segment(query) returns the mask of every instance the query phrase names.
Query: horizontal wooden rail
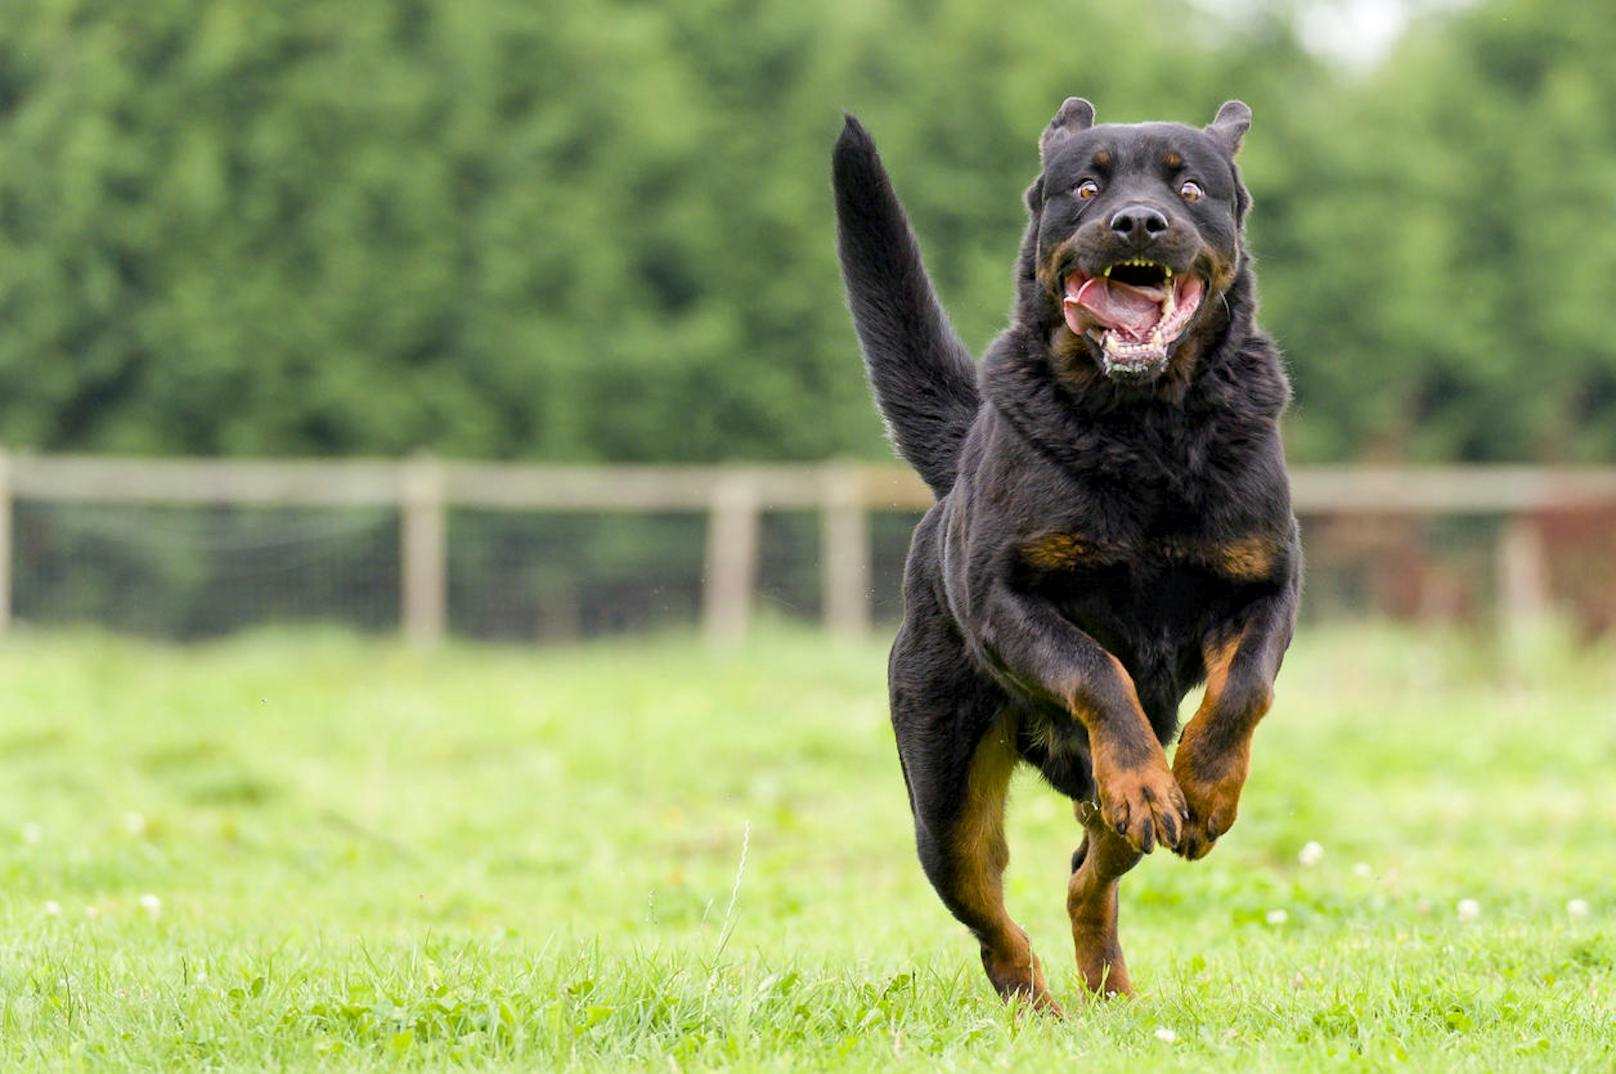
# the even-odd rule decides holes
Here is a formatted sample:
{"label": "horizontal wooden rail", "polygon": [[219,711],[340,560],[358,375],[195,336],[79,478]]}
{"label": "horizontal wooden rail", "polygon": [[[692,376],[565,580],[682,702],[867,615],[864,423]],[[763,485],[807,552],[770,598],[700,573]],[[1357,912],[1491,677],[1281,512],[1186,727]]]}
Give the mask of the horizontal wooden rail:
{"label": "horizontal wooden rail", "polygon": [[1616,503],[1616,468],[1561,468],[1497,465],[1458,467],[1297,467],[1292,470],[1293,504],[1299,514],[1507,515],[1553,508],[1583,507]]}
{"label": "horizontal wooden rail", "polygon": [[[11,506],[14,500],[106,504],[391,508],[400,512],[401,605],[406,633],[426,643],[446,631],[448,511],[699,512],[710,517],[703,615],[708,637],[726,642],[746,633],[755,577],[761,512],[808,509],[822,514],[824,607],[827,626],[845,635],[863,632],[869,624],[869,513],[886,511],[921,512],[933,503],[931,492],[912,471],[898,465],[855,463],[688,466],[570,465],[439,461],[433,458],[296,460],[121,458],[0,453],[0,630],[11,613]],[[1541,551],[1521,517],[1549,509],[1616,505],[1616,468],[1450,467],[1296,467],[1291,474],[1295,509],[1303,516],[1409,516],[1493,515],[1513,519],[1499,550],[1500,591],[1512,607],[1529,608],[1542,604]]]}
{"label": "horizontal wooden rail", "polygon": [[[446,506],[476,509],[528,511],[707,511],[720,485],[751,484],[760,510],[821,509],[827,500],[827,467],[834,468],[834,499],[873,510],[921,511],[932,503],[931,491],[910,470],[892,465],[843,463],[742,466],[618,466],[445,462],[438,464]],[[399,504],[412,460],[306,460],[165,459],[9,455],[11,496],[18,499],[61,502],[299,506],[370,506]],[[1295,507],[1302,514],[1506,514],[1616,502],[1616,468],[1564,468],[1509,466],[1379,467],[1293,467],[1292,484]]]}
{"label": "horizontal wooden rail", "polygon": [[11,491],[15,498],[41,501],[86,503],[263,506],[363,506],[396,505],[402,496],[404,464],[396,461],[364,460],[254,460],[107,458],[83,456],[38,456],[18,454],[10,456],[13,477]]}

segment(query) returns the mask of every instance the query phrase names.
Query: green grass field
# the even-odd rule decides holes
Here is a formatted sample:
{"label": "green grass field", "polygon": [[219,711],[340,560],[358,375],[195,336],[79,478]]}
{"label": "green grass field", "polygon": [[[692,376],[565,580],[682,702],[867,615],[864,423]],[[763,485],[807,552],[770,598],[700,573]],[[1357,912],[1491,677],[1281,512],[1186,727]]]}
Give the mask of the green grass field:
{"label": "green grass field", "polygon": [[[204,648],[171,648],[88,636],[14,635],[0,646],[0,1059],[10,1068],[159,1069],[1007,1070],[1012,1071],[1616,1071],[1616,659],[1546,643],[1510,687],[1483,646],[1405,633],[1335,630],[1299,638],[1258,742],[1239,824],[1208,859],[1192,866],[1158,851],[1123,883],[1122,933],[1140,998],[1089,1003],[1076,990],[1063,902],[1065,869],[1078,832],[1063,801],[1024,775],[1012,797],[1010,908],[1035,937],[1066,1020],[1005,1012],[982,976],[973,943],[937,902],[914,860],[905,801],[884,709],[884,650],[777,632],[730,656],[678,639],[543,651],[458,647],[429,656],[337,634],[263,635]],[[1322,862],[1298,861],[1307,841],[1323,844]]]}

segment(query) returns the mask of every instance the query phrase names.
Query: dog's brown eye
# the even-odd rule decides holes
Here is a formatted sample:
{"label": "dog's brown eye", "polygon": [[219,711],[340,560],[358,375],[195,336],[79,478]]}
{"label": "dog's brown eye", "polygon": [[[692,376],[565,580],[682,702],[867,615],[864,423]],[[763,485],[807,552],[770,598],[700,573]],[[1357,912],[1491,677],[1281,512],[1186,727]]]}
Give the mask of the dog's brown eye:
{"label": "dog's brown eye", "polygon": [[1086,180],[1079,184],[1075,191],[1076,196],[1082,200],[1089,200],[1097,196],[1099,192],[1099,186],[1093,179]]}
{"label": "dog's brown eye", "polygon": [[1181,197],[1188,202],[1193,203],[1197,202],[1202,198],[1203,194],[1202,188],[1198,184],[1193,181],[1186,181],[1180,188]]}

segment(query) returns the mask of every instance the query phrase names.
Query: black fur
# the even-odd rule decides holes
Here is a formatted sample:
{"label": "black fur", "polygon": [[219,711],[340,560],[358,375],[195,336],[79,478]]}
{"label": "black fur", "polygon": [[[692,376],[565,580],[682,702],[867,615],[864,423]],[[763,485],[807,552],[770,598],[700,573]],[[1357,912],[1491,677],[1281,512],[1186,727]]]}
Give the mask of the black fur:
{"label": "black fur", "polygon": [[979,404],[974,362],[942,310],[921,261],[918,245],[878,157],[874,142],[855,118],[848,116],[833,159],[837,208],[839,249],[848,297],[878,405],[896,447],[940,497],[953,483],[959,448]]}
{"label": "black fur", "polygon": [[[1290,392],[1276,347],[1255,325],[1254,281],[1241,236],[1249,200],[1233,159],[1251,119],[1248,109],[1232,101],[1205,130],[1167,123],[1092,126],[1093,108],[1074,98],[1064,105],[1041,139],[1042,172],[1027,194],[1031,217],[1016,267],[1013,323],[989,346],[978,373],[936,300],[906,220],[867,132],[850,116],[834,152],[834,179],[844,280],[876,400],[897,446],[940,497],[915,530],[905,576],[905,616],[889,661],[892,716],[914,816],[920,861],[945,902],[983,941],[985,961],[1003,929],[966,890],[959,841],[973,754],[989,733],[1012,735],[1016,752],[1064,794],[1096,805],[1136,851],[1164,842],[1190,858],[1204,853],[1233,820],[1232,802],[1219,807],[1206,787],[1227,775],[1267,702],[1294,623],[1302,565],[1277,424]],[[1096,339],[1072,332],[1063,317],[1063,279],[1075,269],[1094,276],[1131,249],[1203,276],[1207,290],[1190,327],[1155,368],[1112,368]],[[1177,733],[1179,702],[1206,677],[1213,653],[1228,654],[1191,758],[1181,746],[1172,807],[1161,810],[1163,746]],[[1157,210],[1171,226],[1154,238],[1116,231],[1120,205]],[[1101,750],[1111,772],[1145,773],[1156,782],[1140,793],[1095,778]],[[1085,178],[1094,178],[1097,193],[1077,194]],[[1205,193],[1191,203],[1186,176]]]}

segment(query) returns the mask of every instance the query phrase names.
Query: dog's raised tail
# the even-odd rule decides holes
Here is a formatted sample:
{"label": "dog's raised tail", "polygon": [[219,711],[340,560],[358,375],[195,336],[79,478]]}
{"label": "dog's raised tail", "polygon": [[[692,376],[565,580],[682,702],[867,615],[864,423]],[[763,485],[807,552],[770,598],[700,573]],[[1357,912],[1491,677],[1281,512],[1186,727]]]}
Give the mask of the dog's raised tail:
{"label": "dog's raised tail", "polygon": [[876,402],[896,448],[940,498],[953,486],[961,445],[980,404],[973,357],[951,327],[923,265],[918,245],[868,132],[850,114],[833,152],[833,181],[837,212],[839,253],[847,296]]}

